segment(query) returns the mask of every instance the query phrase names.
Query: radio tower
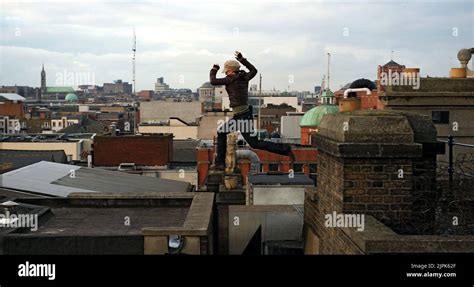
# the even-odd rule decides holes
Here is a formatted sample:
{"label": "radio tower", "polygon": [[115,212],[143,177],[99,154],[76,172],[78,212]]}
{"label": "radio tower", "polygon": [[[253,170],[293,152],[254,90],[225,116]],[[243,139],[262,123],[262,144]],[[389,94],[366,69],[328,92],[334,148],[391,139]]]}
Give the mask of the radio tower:
{"label": "radio tower", "polygon": [[133,77],[132,82],[133,80],[133,93],[135,96],[136,92],[136,77],[135,72],[136,54],[136,40],[135,27],[133,30],[133,49],[132,47],[133,54],[132,61]]}

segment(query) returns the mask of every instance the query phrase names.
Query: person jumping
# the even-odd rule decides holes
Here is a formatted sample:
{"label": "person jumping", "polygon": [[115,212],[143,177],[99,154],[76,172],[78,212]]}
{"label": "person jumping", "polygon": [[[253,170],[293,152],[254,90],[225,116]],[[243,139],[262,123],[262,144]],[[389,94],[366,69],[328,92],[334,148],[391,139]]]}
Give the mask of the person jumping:
{"label": "person jumping", "polygon": [[[223,170],[225,166],[226,142],[228,133],[239,130],[246,141],[252,148],[264,150],[281,155],[289,156],[292,164],[294,160],[294,156],[290,144],[282,143],[276,143],[268,141],[259,140],[253,126],[253,118],[252,107],[248,103],[248,82],[257,75],[257,70],[240,52],[236,51],[235,56],[237,60],[229,60],[224,63],[224,68],[223,73],[227,76],[224,78],[216,78],[216,73],[220,68],[218,64],[215,64],[210,71],[210,83],[213,85],[224,85],[229,96],[230,106],[233,110],[233,118],[218,128],[217,135],[217,154],[213,168],[215,170]],[[249,71],[240,70],[240,64],[243,64]]]}

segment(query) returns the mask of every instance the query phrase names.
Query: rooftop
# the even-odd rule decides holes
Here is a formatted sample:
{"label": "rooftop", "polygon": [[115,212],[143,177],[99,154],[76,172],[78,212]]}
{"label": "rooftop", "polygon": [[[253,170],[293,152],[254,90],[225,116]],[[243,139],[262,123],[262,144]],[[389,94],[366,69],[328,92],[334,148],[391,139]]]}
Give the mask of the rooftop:
{"label": "rooftop", "polygon": [[46,89],[46,93],[73,93],[75,92],[73,88],[71,87],[55,86],[57,87],[47,87]]}
{"label": "rooftop", "polygon": [[62,163],[66,163],[67,159],[64,150],[55,150],[53,151],[49,150],[45,151],[39,150],[0,150],[0,173],[4,173],[13,170],[41,161],[48,161]]}
{"label": "rooftop", "polygon": [[97,121],[87,118],[81,118],[78,124],[74,124],[65,128],[61,130],[61,132],[68,133],[81,133],[85,132],[92,133],[103,133],[107,131],[108,127],[107,123],[105,123],[101,121]]}
{"label": "rooftop", "polygon": [[25,98],[15,93],[0,93],[0,100],[20,101],[25,101]]}
{"label": "rooftop", "polygon": [[294,173],[294,177],[290,177],[288,173],[277,173],[273,174],[269,173],[260,173],[258,174],[249,174],[248,179],[249,183],[253,185],[314,185],[313,180],[309,178],[309,177],[302,173]]}
{"label": "rooftop", "polygon": [[63,141],[61,142],[70,141],[76,141],[82,139],[90,139],[96,134],[92,133],[57,133],[53,134],[0,134],[0,142],[48,142]]}
{"label": "rooftop", "polygon": [[0,187],[15,189],[31,193],[63,197],[75,192],[172,192],[186,192],[191,190],[191,185],[186,182],[170,180],[131,174],[97,168],[89,168],[72,165],[62,164],[42,161],[37,163],[12,171],[3,174]]}
{"label": "rooftop", "polygon": [[[11,212],[38,214],[40,218],[37,231],[33,231],[29,228],[17,228],[13,227],[0,230],[0,254],[142,254],[147,253],[146,236],[168,236],[172,235],[195,236],[208,236],[212,216],[213,194],[208,193],[81,193],[73,194],[66,198],[18,198],[14,201],[19,204]],[[131,224],[124,224],[124,218],[129,218]]]}

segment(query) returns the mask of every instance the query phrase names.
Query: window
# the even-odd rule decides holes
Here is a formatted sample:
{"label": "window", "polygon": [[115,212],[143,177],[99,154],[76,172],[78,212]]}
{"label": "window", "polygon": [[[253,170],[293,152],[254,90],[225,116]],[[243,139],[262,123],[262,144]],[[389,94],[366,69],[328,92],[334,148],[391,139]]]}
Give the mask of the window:
{"label": "window", "polygon": [[317,173],[317,164],[315,163],[311,163],[313,164],[309,164],[309,173]]}
{"label": "window", "polygon": [[303,172],[303,164],[293,164],[293,171],[296,172]]}
{"label": "window", "polygon": [[432,119],[433,123],[438,124],[448,124],[449,122],[449,111],[432,111]]}
{"label": "window", "polygon": [[271,172],[275,172],[279,171],[279,164],[269,164],[269,171]]}

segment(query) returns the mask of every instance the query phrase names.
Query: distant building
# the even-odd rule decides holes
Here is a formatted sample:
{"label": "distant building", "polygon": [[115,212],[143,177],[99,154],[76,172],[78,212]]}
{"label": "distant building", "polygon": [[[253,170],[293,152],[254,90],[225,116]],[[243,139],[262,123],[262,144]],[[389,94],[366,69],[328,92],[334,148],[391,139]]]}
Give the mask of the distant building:
{"label": "distant building", "polygon": [[[211,85],[210,82],[204,82],[198,89],[199,98],[199,102],[202,103],[204,111],[205,110],[210,110],[214,109],[215,97],[215,86]],[[223,101],[222,99],[221,102]]]}
{"label": "distant building", "polygon": [[41,94],[40,88],[36,88],[27,86],[20,86],[14,85],[16,86],[1,86],[0,89],[0,93],[12,93],[17,94],[27,99],[32,100],[38,100]]}
{"label": "distant building", "polygon": [[127,83],[129,82],[124,82],[120,79],[117,80],[113,82],[115,83],[104,83],[103,86],[103,93],[111,95],[109,94],[123,95],[123,94],[127,95],[131,95],[132,93],[132,84]]}
{"label": "distant building", "polygon": [[322,90],[321,86],[315,86],[314,88],[314,92],[317,96],[318,95],[321,93],[321,88]]}
{"label": "distant building", "polygon": [[22,133],[22,124],[20,120],[16,118],[11,118],[8,116],[0,116],[0,133],[13,134],[18,134]]}
{"label": "distant building", "polygon": [[110,132],[110,128],[108,124],[103,122],[90,119],[86,117],[81,117],[81,118],[70,121],[67,122],[67,126],[57,132],[64,133],[93,133],[99,135],[105,134]]}
{"label": "distant building", "polygon": [[137,96],[139,96],[137,97],[143,100],[148,100],[153,99],[154,93],[154,91],[152,90],[143,90],[139,92],[138,92]]}
{"label": "distant building", "polygon": [[333,92],[328,89],[326,89],[323,93],[320,99],[320,105],[317,106],[307,111],[301,119],[299,124],[301,128],[301,144],[306,145],[312,144],[311,137],[318,132],[318,127],[324,115],[329,114],[338,113],[339,109],[337,105],[335,105],[335,98]]}
{"label": "distant building", "polygon": [[25,113],[23,103],[25,100],[25,98],[17,94],[11,93],[0,93],[0,116],[8,116],[11,118],[21,119],[24,117]]}
{"label": "distant building", "polygon": [[75,91],[72,87],[66,86],[54,86],[48,87],[46,84],[46,73],[43,64],[41,74],[41,88],[40,86],[41,94],[41,100],[57,100],[55,101],[65,100],[66,95],[71,94],[69,93],[74,93]]}
{"label": "distant building", "polygon": [[87,160],[87,156],[91,151],[92,140],[95,134],[85,133],[79,134],[31,134],[33,135],[24,134],[18,135],[12,134],[0,136],[0,150],[14,150],[35,151],[39,150],[46,151],[50,151],[63,150],[69,161],[83,161]]}
{"label": "distant building", "polygon": [[99,92],[102,92],[103,90],[103,88],[96,85],[79,85],[79,89],[82,91],[85,96],[97,96]]}
{"label": "distant building", "polygon": [[140,134],[161,134],[168,133],[173,134],[173,138],[178,140],[189,139],[198,139],[198,125],[195,123],[188,123],[182,120],[178,117],[172,117],[165,123],[144,123],[140,124],[138,130]]}
{"label": "distant building", "polygon": [[25,123],[25,133],[30,133],[34,134],[38,133],[49,132],[51,131],[51,119],[31,118],[29,119],[25,119],[20,122]]}
{"label": "distant building", "polygon": [[158,93],[166,91],[170,89],[168,84],[165,83],[163,77],[159,77],[158,79],[157,77],[157,82],[155,84],[155,92]]}
{"label": "distant building", "polygon": [[277,105],[269,104],[265,107],[261,109],[260,114],[261,118],[260,119],[260,128],[266,130],[270,134],[274,132],[280,133],[281,127],[281,118],[289,112],[295,112],[296,108],[290,106],[284,103],[284,104]]}
{"label": "distant building", "polygon": [[179,140],[188,139],[211,140],[217,135],[217,129],[220,122],[227,120],[232,116],[232,112],[218,111],[210,111],[202,113],[204,114],[197,118],[197,122],[189,123],[178,117],[170,117],[169,120],[159,123],[141,123],[139,126],[139,134],[154,134],[169,133],[173,134],[173,138]]}
{"label": "distant building", "polygon": [[78,124],[80,120],[80,118],[76,116],[77,117],[69,117],[63,116],[59,118],[55,118],[51,119],[51,125],[50,125],[52,133],[53,132],[57,132],[75,124]]}
{"label": "distant building", "polygon": [[[398,63],[392,60],[391,60],[381,67],[380,64],[377,68],[377,79],[381,78],[382,73],[388,73],[386,74],[393,73],[401,73],[405,71],[406,67],[405,65],[398,64]],[[383,91],[384,87],[380,85],[380,81],[379,80],[377,90],[379,91]]]}

